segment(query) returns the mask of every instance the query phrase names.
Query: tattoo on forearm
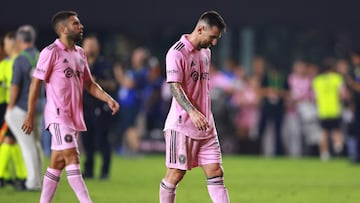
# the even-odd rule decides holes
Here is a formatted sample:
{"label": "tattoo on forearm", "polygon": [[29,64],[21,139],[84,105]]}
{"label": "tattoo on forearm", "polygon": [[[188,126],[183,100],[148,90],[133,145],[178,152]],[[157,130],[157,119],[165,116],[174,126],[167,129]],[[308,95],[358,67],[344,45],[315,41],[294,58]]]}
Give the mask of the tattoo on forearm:
{"label": "tattoo on forearm", "polygon": [[170,90],[172,94],[181,107],[187,112],[188,112],[193,109],[195,108],[189,100],[185,93],[181,87],[180,84],[176,83],[170,83]]}

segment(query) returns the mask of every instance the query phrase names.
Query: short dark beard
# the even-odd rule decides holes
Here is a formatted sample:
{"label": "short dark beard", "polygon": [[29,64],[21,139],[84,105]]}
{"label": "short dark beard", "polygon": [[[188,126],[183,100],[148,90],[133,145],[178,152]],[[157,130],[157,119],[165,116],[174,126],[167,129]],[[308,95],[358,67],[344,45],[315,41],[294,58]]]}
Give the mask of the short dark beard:
{"label": "short dark beard", "polygon": [[67,38],[68,38],[69,41],[74,41],[72,42],[77,43],[81,41],[82,39],[82,37],[80,33],[78,34],[72,33],[70,34],[69,34]]}

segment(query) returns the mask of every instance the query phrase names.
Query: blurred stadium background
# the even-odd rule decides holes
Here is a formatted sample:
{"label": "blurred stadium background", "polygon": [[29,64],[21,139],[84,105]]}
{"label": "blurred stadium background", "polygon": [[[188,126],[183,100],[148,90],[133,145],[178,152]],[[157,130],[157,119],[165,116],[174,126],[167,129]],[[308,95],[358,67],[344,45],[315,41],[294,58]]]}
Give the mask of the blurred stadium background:
{"label": "blurred stadium background", "polygon": [[223,38],[214,57],[220,65],[229,56],[236,58],[243,64],[248,66],[252,54],[263,54],[280,64],[283,69],[288,69],[291,61],[298,54],[307,54],[313,61],[325,55],[345,55],[347,50],[360,47],[360,29],[358,25],[360,20],[356,14],[360,5],[359,1],[351,0],[341,3],[335,1],[319,0],[287,1],[283,0],[275,1],[253,0],[230,1],[202,0],[196,1],[186,0],[179,2],[162,0],[152,1],[137,0],[133,1],[125,1],[105,0],[98,2],[72,1],[66,0],[56,3],[50,1],[40,0],[34,2],[21,0],[2,2],[0,17],[0,32],[3,33],[10,29],[16,29],[19,25],[26,24],[34,25],[37,29],[39,34],[38,47],[42,48],[54,39],[55,35],[52,30],[50,24],[51,16],[57,11],[67,9],[78,11],[81,20],[85,27],[85,34],[92,32],[98,33],[103,44],[103,54],[119,59],[129,57],[121,51],[126,48],[130,49],[139,45],[145,45],[159,56],[163,57],[169,46],[177,39],[179,34],[191,31],[200,13],[210,9],[218,10],[227,22],[229,29]]}

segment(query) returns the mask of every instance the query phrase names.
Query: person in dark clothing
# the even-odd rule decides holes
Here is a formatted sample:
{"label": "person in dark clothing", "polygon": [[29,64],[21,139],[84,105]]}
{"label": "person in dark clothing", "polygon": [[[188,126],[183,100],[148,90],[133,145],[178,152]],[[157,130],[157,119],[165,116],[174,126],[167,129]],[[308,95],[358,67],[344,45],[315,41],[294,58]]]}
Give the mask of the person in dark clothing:
{"label": "person in dark clothing", "polygon": [[353,149],[353,154],[350,154],[350,158],[352,162],[356,163],[360,163],[360,50],[355,50],[351,52],[351,59],[352,67],[349,72],[349,73],[344,76],[346,84],[351,93],[352,100],[350,104],[350,109],[352,109],[352,118],[350,122],[347,127],[347,133],[349,136],[348,147]]}
{"label": "person in dark clothing", "polygon": [[[111,128],[115,118],[111,116],[111,110],[106,103],[95,98],[86,91],[83,92],[84,117],[88,130],[89,131],[83,132],[82,140],[85,152],[86,160],[85,158],[83,178],[94,178],[94,157],[97,150],[101,153],[102,161],[102,165],[100,173],[100,179],[107,179],[110,171],[111,155],[111,147],[109,141],[109,131]],[[116,83],[113,76],[113,65],[103,57],[99,55],[100,45],[96,35],[89,35],[83,39],[83,48],[86,54],[92,76],[106,92],[112,95],[116,92]]]}
{"label": "person in dark clothing", "polygon": [[270,120],[274,122],[274,139],[275,155],[283,155],[284,153],[282,141],[282,127],[285,109],[285,98],[288,88],[288,84],[285,76],[280,73],[277,69],[272,67],[264,76],[262,82],[262,87],[263,101],[261,109],[261,115],[259,123],[259,130],[258,134],[260,140],[262,140],[267,126]]}

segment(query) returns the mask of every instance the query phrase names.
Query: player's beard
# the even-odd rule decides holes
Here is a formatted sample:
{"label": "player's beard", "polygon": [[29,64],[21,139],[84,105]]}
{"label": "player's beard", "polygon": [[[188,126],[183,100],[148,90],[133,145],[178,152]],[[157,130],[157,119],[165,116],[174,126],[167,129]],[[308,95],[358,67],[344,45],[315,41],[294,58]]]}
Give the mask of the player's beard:
{"label": "player's beard", "polygon": [[198,46],[198,49],[206,49],[210,47],[211,46],[211,42],[206,41],[208,40],[203,40],[202,42],[201,40]]}
{"label": "player's beard", "polygon": [[82,34],[81,32],[77,33],[73,32],[70,32],[67,37],[69,37],[67,38],[71,41],[74,41],[75,43],[79,42],[82,38]]}
{"label": "player's beard", "polygon": [[203,49],[204,48],[205,49],[210,48],[211,44],[207,43],[200,43],[198,47],[200,48],[198,49]]}

